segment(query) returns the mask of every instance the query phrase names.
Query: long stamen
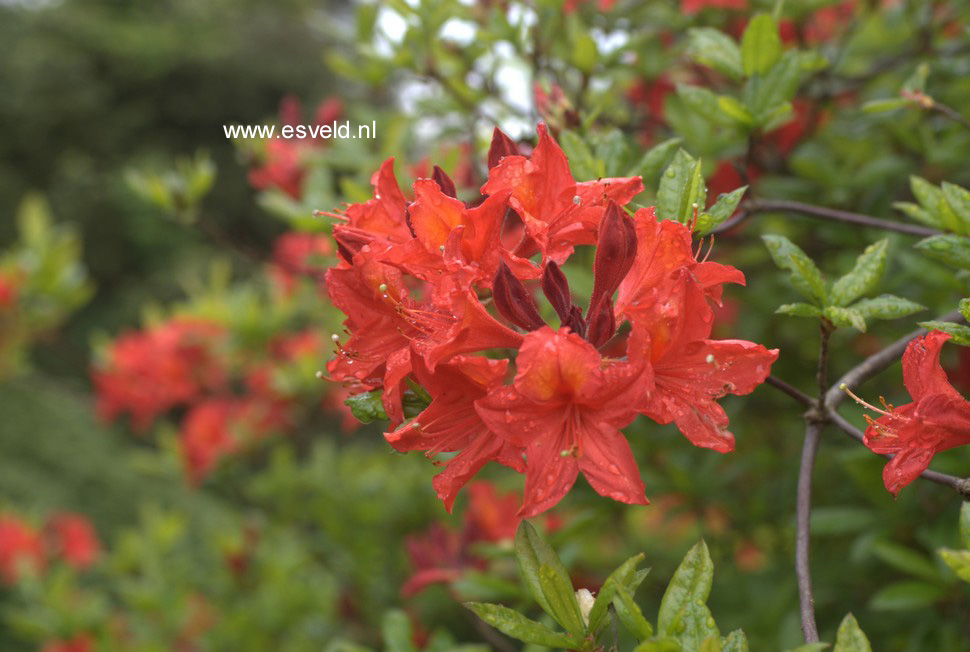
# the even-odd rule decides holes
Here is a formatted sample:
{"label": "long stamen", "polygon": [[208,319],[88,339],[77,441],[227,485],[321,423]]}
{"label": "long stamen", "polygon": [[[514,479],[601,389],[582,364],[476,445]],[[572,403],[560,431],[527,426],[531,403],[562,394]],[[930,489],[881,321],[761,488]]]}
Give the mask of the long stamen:
{"label": "long stamen", "polygon": [[844,382],[838,388],[851,397],[855,402],[872,411],[889,417],[898,417],[895,413],[878,408],[865,401],[852,392]]}

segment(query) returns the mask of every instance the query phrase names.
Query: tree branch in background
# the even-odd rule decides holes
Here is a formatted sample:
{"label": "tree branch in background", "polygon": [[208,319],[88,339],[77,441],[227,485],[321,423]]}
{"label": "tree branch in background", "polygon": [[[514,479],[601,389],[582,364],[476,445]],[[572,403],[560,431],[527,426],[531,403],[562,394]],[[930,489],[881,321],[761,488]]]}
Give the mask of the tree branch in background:
{"label": "tree branch in background", "polygon": [[[940,235],[940,231],[928,227],[886,220],[863,214],[824,207],[788,200],[758,199],[752,199],[742,203],[742,214],[749,216],[753,214],[767,212],[787,212],[816,218],[853,224],[886,230],[921,237]],[[730,220],[720,226],[726,228]]]}

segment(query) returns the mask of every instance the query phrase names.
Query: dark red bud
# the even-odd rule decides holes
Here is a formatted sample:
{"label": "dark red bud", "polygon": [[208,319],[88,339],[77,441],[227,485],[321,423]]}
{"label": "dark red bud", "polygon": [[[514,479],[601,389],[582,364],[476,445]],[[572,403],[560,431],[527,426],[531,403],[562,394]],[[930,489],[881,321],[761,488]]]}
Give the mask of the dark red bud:
{"label": "dark red bud", "polygon": [[586,337],[587,324],[582,314],[582,309],[574,305],[570,307],[570,312],[566,320],[562,321],[562,326],[568,327],[573,332],[582,337]]}
{"label": "dark red bud", "polygon": [[519,151],[516,143],[497,127],[494,128],[492,140],[488,154],[488,165],[489,169],[495,167],[501,160],[505,156],[519,155]]}
{"label": "dark red bud", "polygon": [[588,316],[589,321],[588,326],[587,339],[593,346],[598,348],[604,344],[612,337],[616,330],[616,323],[612,300],[608,299],[602,302],[596,312],[591,312]]}
{"label": "dark red bud", "polygon": [[539,314],[533,298],[520,280],[516,278],[506,264],[501,262],[493,284],[493,298],[497,311],[510,322],[528,331],[537,330],[546,324]]}
{"label": "dark red bud", "polygon": [[550,259],[544,267],[541,279],[541,286],[545,295],[563,323],[569,318],[572,305],[568,281],[558,265]]}
{"label": "dark red bud", "polygon": [[457,192],[455,184],[452,180],[439,166],[435,165],[433,171],[432,179],[435,181],[443,193],[448,196],[453,198],[457,198]]}
{"label": "dark red bud", "polygon": [[594,286],[587,315],[592,330],[593,313],[598,313],[603,302],[609,301],[632,266],[636,257],[637,243],[635,227],[631,218],[611,199],[608,204],[600,224],[598,240],[594,263]]}

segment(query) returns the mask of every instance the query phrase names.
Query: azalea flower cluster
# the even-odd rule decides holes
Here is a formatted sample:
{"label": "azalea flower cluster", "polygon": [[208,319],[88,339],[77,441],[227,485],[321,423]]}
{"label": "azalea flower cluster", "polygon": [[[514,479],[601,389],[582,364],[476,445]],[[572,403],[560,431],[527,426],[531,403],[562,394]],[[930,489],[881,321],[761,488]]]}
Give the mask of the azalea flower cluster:
{"label": "azalea flower cluster", "polygon": [[83,570],[98,560],[101,553],[101,546],[95,530],[85,517],[71,512],[60,512],[49,517],[40,530],[14,514],[0,512],[0,581],[11,585],[20,580],[24,571],[39,573],[44,570],[49,560],[59,560],[76,569]]}
{"label": "azalea flower cluster", "polygon": [[[289,375],[309,376],[326,350],[326,343],[315,330],[297,330],[272,337],[264,346],[247,345],[230,318],[224,320],[192,315],[173,317],[144,330],[120,335],[105,352],[91,374],[98,394],[98,413],[107,421],[129,413],[135,431],[145,431],[158,418],[175,410],[181,410],[180,451],[189,480],[197,484],[225,458],[271,435],[290,431],[306,408],[307,386],[287,381]],[[328,237],[294,232],[279,238],[269,274],[280,302],[295,292],[297,280],[319,274],[318,283],[322,284],[321,260],[331,260],[332,248]]]}
{"label": "azalea flower cluster", "polygon": [[[428,456],[454,452],[433,485],[449,511],[460,488],[488,462],[494,461],[527,475],[520,516],[531,517],[559,503],[581,471],[597,493],[625,503],[646,504],[645,488],[623,429],[642,413],[660,423],[674,422],[693,444],[725,453],[734,449],[727,416],[716,400],[727,394],[747,394],[766,378],[778,352],[744,340],[709,340],[713,322],[712,304],[720,301],[723,283],[744,283],[740,270],[697,258],[687,225],[657,220],[651,207],[630,215],[623,207],[644,189],[640,177],[575,182],[565,155],[541,124],[538,144],[528,157],[497,128],[488,154],[488,179],[475,202],[458,200],[453,183],[441,169],[413,184],[414,200],[405,199],[388,159],[373,177],[374,198],[345,208],[333,230],[341,262],[326,275],[331,301],[346,314],[346,341],[334,336],[338,355],[328,364],[329,377],[357,391],[383,390],[382,403],[392,426],[385,439],[400,451],[421,450]],[[595,245],[592,294],[585,306],[576,304],[565,271],[577,247]],[[408,388],[421,386],[431,402],[414,420],[406,421],[402,399]]]}
{"label": "azalea flower cluster", "polygon": [[877,420],[865,415],[869,425],[865,433],[864,444],[874,452],[893,456],[882,472],[885,488],[895,496],[928,468],[935,454],[953,448],[970,444],[970,403],[950,383],[940,363],[940,356],[943,345],[952,336],[939,331],[933,331],[926,335],[915,339],[907,346],[902,359],[904,384],[912,399],[911,403],[897,407],[884,403],[882,410],[856,398],[859,402],[881,415]]}

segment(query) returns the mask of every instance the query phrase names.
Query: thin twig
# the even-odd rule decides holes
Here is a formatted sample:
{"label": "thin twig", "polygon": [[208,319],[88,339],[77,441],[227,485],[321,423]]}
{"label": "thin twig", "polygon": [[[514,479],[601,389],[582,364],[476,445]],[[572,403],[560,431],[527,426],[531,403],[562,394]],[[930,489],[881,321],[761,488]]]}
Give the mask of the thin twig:
{"label": "thin twig", "polygon": [[823,423],[819,421],[810,421],[806,426],[806,430],[798,477],[796,512],[796,523],[795,562],[799,596],[802,632],[806,643],[818,642],[819,638],[814,610],[814,601],[809,560],[812,475]]}
{"label": "thin twig", "polygon": [[[930,470],[921,472],[920,477],[932,482],[951,488],[966,500],[970,500],[970,478],[962,478]],[[860,443],[864,443],[864,433],[853,425],[849,421],[833,410],[829,410],[828,416],[831,421],[846,434]],[[886,454],[880,454],[887,459],[892,459],[894,455]]]}
{"label": "thin twig", "polygon": [[760,199],[751,199],[742,204],[743,211],[749,214],[767,212],[786,212],[818,218],[876,228],[921,237],[940,235],[940,231],[927,227],[890,221],[863,214],[824,207],[788,200]]}
{"label": "thin twig", "polygon": [[[843,383],[851,390],[891,365],[899,359],[910,342],[917,337],[927,333],[925,329],[920,328],[900,338],[888,346],[865,359],[841,377],[826,394],[825,403],[828,408],[834,409],[847,397],[840,388]],[[959,322],[963,320],[962,316],[957,310],[936,319],[938,321]]]}
{"label": "thin twig", "polygon": [[765,382],[774,387],[798,401],[807,407],[812,406],[816,404],[816,400],[806,394],[788,383],[774,376],[768,376]]}

